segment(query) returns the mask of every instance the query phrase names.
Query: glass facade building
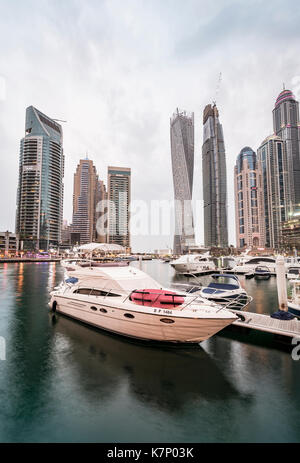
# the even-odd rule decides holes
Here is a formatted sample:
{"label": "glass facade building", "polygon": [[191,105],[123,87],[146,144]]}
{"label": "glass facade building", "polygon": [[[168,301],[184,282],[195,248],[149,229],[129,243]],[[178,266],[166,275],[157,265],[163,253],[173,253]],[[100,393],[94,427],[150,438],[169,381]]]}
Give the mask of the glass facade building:
{"label": "glass facade building", "polygon": [[237,247],[242,248],[246,246],[252,247],[265,246],[265,235],[264,208],[262,178],[261,162],[257,161],[256,154],[250,147],[244,147],[239,154],[234,169],[235,197],[236,231],[237,243]]}
{"label": "glass facade building", "polygon": [[64,158],[62,144],[63,140],[62,129],[59,124],[32,106],[26,108],[25,135],[20,144],[19,179],[17,197],[16,230],[20,237],[21,245],[26,249],[48,249],[49,245],[58,245],[61,241],[61,235],[63,211],[63,192]]}
{"label": "glass facade building", "polygon": [[129,225],[130,215],[129,208],[131,197],[131,168],[113,167],[108,166],[108,188],[107,192],[108,198],[108,243],[118,244],[126,248],[130,248],[130,238]]}
{"label": "glass facade building", "polygon": [[72,233],[80,234],[80,244],[90,243],[98,240],[96,227],[98,217],[97,206],[102,197],[103,182],[100,183],[93,161],[88,159],[84,159],[79,162],[74,178],[73,210]]}
{"label": "glass facade building", "polygon": [[299,209],[300,203],[300,133],[299,110],[299,104],[290,90],[283,90],[279,95],[275,103],[275,107],[273,110],[273,123],[274,133],[282,139],[284,144],[284,148],[286,153],[289,190],[289,209],[292,214],[294,210]]}
{"label": "glass facade building", "polygon": [[226,164],[224,140],[222,126],[219,121],[219,114],[216,105],[209,105],[205,107],[203,115],[203,136],[202,159],[203,187],[204,211],[204,238],[205,246],[209,246],[228,247],[227,211],[227,189]]}
{"label": "glass facade building", "polygon": [[170,120],[170,134],[171,150],[172,168],[174,192],[175,206],[175,219],[174,254],[181,254],[188,251],[189,247],[195,245],[194,225],[193,220],[192,201],[194,162],[194,113],[188,113],[185,111],[179,111],[178,108]]}
{"label": "glass facade building", "polygon": [[290,194],[287,155],[284,141],[275,134],[266,138],[259,147],[257,152],[258,158],[261,164],[262,174],[262,183],[264,203],[266,246],[272,248],[279,248],[282,242],[282,224],[288,217],[290,201],[289,192]]}

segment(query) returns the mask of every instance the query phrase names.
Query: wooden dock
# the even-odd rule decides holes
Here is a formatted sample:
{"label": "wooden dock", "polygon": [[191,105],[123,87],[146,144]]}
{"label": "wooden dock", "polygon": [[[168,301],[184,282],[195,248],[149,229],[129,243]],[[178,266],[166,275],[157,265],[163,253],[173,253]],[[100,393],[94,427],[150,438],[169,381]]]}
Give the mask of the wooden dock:
{"label": "wooden dock", "polygon": [[234,310],[229,310],[243,316],[245,319],[245,321],[240,320],[240,319],[234,322],[233,325],[251,330],[255,330],[276,335],[283,336],[290,338],[298,337],[300,340],[300,321],[296,318],[292,320],[282,320],[273,318],[269,315],[263,314],[259,314],[251,312]]}

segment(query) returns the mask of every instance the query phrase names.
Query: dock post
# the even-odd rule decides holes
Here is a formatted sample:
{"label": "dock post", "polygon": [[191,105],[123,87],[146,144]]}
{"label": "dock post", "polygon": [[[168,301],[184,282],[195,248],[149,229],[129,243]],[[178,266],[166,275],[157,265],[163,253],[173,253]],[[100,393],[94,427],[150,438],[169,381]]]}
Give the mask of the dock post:
{"label": "dock post", "polygon": [[279,310],[286,311],[288,311],[288,307],[287,294],[286,285],[285,264],[284,257],[282,256],[278,256],[276,260],[276,266],[277,286],[278,298],[279,306]]}
{"label": "dock post", "polygon": [[142,257],[140,254],[139,259],[139,269],[142,270]]}

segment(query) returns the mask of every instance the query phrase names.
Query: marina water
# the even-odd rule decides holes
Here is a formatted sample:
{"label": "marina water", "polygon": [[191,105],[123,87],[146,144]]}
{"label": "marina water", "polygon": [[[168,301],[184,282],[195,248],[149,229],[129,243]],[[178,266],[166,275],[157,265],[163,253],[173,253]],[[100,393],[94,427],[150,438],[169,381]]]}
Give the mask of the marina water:
{"label": "marina water", "polygon": [[[59,315],[53,316],[48,309],[49,291],[63,279],[63,269],[59,263],[0,264],[0,334],[6,345],[5,360],[0,360],[0,442],[268,442],[300,442],[300,361],[293,360],[290,353],[279,349],[245,342],[232,335],[217,335],[195,348],[157,348],[106,334]],[[263,313],[271,313],[277,310],[276,277],[263,281],[249,280],[240,277],[243,286],[254,299],[248,310]],[[142,262],[142,269],[166,286],[187,279],[177,277],[169,264],[156,260]],[[207,283],[211,277],[201,277],[200,282]],[[140,265],[135,261],[130,265]]]}

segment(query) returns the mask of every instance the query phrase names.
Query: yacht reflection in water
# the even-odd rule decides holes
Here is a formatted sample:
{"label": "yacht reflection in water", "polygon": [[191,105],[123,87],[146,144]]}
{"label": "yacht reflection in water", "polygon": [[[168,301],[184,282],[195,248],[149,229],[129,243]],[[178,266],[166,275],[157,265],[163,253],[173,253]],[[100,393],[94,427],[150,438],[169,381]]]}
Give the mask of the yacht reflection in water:
{"label": "yacht reflection in water", "polygon": [[60,362],[64,363],[62,356],[66,355],[65,364],[70,366],[70,362],[76,364],[71,366],[72,370],[77,374],[80,385],[91,401],[109,399],[122,386],[126,385],[128,392],[141,402],[154,405],[171,412],[175,412],[194,401],[203,400],[221,400],[235,398],[242,398],[240,394],[219,370],[212,358],[200,347],[196,349],[170,348],[159,349],[155,347],[145,346],[138,342],[130,341],[108,334],[104,334],[100,332],[59,315],[55,315],[52,321],[58,345],[67,345],[68,349],[59,350],[59,346],[55,346],[55,350],[60,357]]}

